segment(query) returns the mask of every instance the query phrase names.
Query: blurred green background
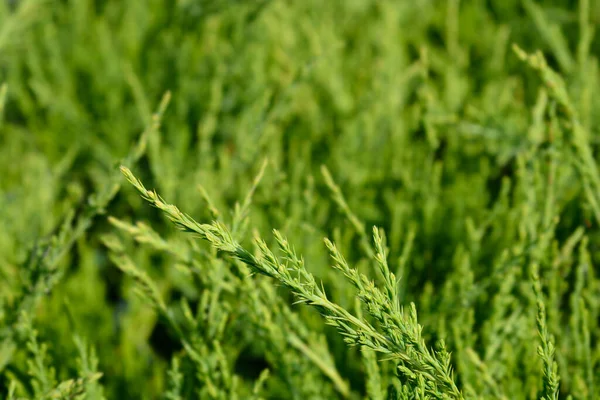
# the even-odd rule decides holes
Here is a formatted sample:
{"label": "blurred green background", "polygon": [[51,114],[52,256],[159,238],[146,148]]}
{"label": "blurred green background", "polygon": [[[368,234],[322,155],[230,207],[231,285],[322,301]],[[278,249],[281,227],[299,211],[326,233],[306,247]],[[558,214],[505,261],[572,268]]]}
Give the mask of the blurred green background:
{"label": "blurred green background", "polygon": [[[88,198],[119,180],[118,166],[136,144],[166,91],[172,96],[160,129],[149,134],[146,151],[131,169],[169,201],[202,222],[213,218],[199,190],[200,184],[227,221],[236,202],[242,201],[264,158],[270,162],[250,208],[250,227],[243,240],[249,244],[254,230],[269,238],[271,228],[282,229],[337,303],[354,308],[353,292],[331,268],[322,237],[334,238],[351,264],[370,270],[361,237],[336,204],[319,168],[325,164],[363,227],[382,226],[387,233],[391,264],[396,266],[408,239],[414,233],[414,243],[402,277],[402,300],[415,302],[430,345],[442,337],[449,343],[462,388],[472,379],[473,392],[490,399],[500,391],[507,398],[534,398],[542,374],[536,356],[535,306],[529,294],[525,249],[510,270],[506,251],[522,245],[546,202],[548,185],[554,188],[553,216],[560,216],[542,257],[549,288],[549,325],[556,338],[562,393],[581,393],[574,398],[593,398],[598,378],[598,282],[595,277],[599,232],[585,179],[560,102],[542,89],[544,81],[512,52],[513,43],[529,52],[542,50],[550,67],[561,75],[593,156],[598,150],[600,111],[597,55],[600,48],[593,31],[600,18],[598,1],[448,0],[274,0],[120,1],[20,0],[0,3],[0,81],[7,89],[0,128],[0,297],[1,301],[0,396],[4,398],[11,380],[27,382],[26,351],[13,332],[18,310],[28,309],[41,338],[47,342],[59,381],[72,376],[78,368],[74,332],[96,348],[105,398],[159,398],[166,389],[171,356],[181,351],[181,344],[133,290],[135,283],[118,269],[100,238],[117,230],[106,219],[108,214],[129,222],[145,221],[166,238],[189,249],[193,246],[129,187],[122,188],[104,207],[95,208]],[[122,244],[130,258],[154,280],[170,306],[184,298],[197,305],[204,287],[189,280],[173,254],[144,246],[123,235]],[[225,335],[232,367],[244,382],[253,382],[259,368],[273,367],[264,355],[265,342],[235,313]],[[323,335],[341,375],[349,381],[353,395],[365,395],[365,375],[357,349],[351,349],[309,308],[292,306],[306,328]],[[74,223],[90,216],[87,226],[61,245],[52,271],[35,269],[35,256],[72,212]],[[303,373],[274,368],[267,384],[266,398],[292,398],[290,376]],[[499,388],[491,390],[476,360],[486,363],[489,375]],[[322,398],[340,396],[328,383],[323,383]],[[576,311],[581,297],[585,303],[585,316]],[[585,340],[581,321],[584,317],[590,337]],[[232,298],[226,300],[234,311],[241,306]],[[295,398],[320,398],[300,391]],[[18,390],[33,395],[25,382]],[[557,169],[549,183],[549,164]],[[280,290],[286,304],[293,300]]]}

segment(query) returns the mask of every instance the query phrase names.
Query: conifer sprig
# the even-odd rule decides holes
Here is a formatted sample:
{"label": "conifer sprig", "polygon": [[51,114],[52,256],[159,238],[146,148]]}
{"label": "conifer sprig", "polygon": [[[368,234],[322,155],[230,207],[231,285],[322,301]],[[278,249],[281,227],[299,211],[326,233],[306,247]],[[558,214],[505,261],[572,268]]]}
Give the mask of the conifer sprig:
{"label": "conifer sprig", "polygon": [[383,332],[377,329],[366,320],[358,318],[342,307],[328,299],[324,289],[306,268],[303,260],[279,231],[272,231],[282,257],[277,257],[262,238],[254,238],[257,249],[256,256],[235,240],[228,228],[222,223],[200,224],[175,206],[166,202],[154,191],[146,189],[127,167],[121,167],[122,172],[130,183],[141,193],[142,197],[165,214],[181,230],[195,234],[207,241],[216,249],[236,258],[250,267],[252,271],[273,278],[296,294],[298,303],[305,303],[318,309],[330,325],[334,326],[349,345],[361,345],[381,353],[398,362],[400,372],[415,383],[421,382],[427,393],[436,398],[450,398],[463,399],[462,394],[454,382],[449,355],[444,349],[434,353],[427,347],[421,334],[422,328],[417,321],[416,307],[412,303],[406,315],[397,303],[395,278],[387,266],[382,235],[376,229],[374,233],[377,263],[386,283],[387,296],[362,274],[350,267],[332,242],[325,240],[335,262],[335,268],[343,272],[358,290],[358,294],[371,316],[377,320]]}
{"label": "conifer sprig", "polygon": [[538,347],[538,354],[542,360],[543,366],[543,386],[540,398],[544,400],[557,400],[559,395],[559,383],[558,366],[555,360],[555,351],[554,340],[551,336],[548,330],[546,318],[546,308],[543,296],[539,275],[539,269],[537,265],[532,265],[531,277],[533,284],[534,293],[536,297],[537,311],[537,316],[536,321],[541,343]]}

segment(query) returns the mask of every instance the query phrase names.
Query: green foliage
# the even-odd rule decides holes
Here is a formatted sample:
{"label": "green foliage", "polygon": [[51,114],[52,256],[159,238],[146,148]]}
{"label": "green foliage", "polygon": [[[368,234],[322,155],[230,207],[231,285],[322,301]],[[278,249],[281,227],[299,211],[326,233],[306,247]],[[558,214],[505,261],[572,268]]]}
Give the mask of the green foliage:
{"label": "green foliage", "polygon": [[0,398],[15,399],[378,399],[596,399],[600,382],[600,251],[600,174],[598,163],[600,110],[599,45],[595,35],[600,3],[589,1],[471,1],[314,0],[108,1],[13,0],[0,2],[0,294]]}

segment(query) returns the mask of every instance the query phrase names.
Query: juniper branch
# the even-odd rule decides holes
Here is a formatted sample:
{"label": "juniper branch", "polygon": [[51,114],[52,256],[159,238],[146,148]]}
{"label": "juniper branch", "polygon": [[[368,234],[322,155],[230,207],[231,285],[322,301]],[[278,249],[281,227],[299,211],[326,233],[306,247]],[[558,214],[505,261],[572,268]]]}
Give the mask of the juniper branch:
{"label": "juniper branch", "polygon": [[557,400],[559,393],[559,382],[558,367],[554,357],[555,349],[553,340],[548,331],[546,319],[546,309],[543,297],[541,285],[538,273],[538,266],[533,264],[531,275],[533,289],[536,297],[537,309],[537,316],[536,321],[541,343],[538,347],[538,353],[543,363],[543,386],[541,398],[545,400]]}
{"label": "juniper branch", "polygon": [[297,303],[305,303],[314,307],[325,317],[327,323],[335,327],[349,345],[361,345],[385,354],[401,362],[403,372],[416,381],[421,380],[428,382],[425,386],[428,393],[437,398],[448,397],[458,399],[464,398],[454,382],[448,356],[440,358],[426,347],[421,335],[421,326],[417,324],[416,309],[412,304],[408,316],[394,312],[389,299],[371,283],[348,266],[332,244],[328,244],[339,269],[356,285],[372,316],[376,316],[384,329],[384,333],[380,332],[367,321],[358,318],[345,309],[328,299],[323,287],[318,284],[314,276],[304,267],[304,261],[277,230],[273,231],[279,249],[284,256],[282,262],[261,238],[255,238],[258,254],[254,255],[235,240],[228,228],[222,223],[200,224],[175,206],[164,201],[155,191],[147,190],[141,181],[135,177],[127,167],[121,167],[122,172],[130,183],[139,191],[144,199],[160,210],[181,230],[194,234],[210,243],[214,248],[235,258],[248,265],[254,272],[273,278],[291,290],[297,298]]}

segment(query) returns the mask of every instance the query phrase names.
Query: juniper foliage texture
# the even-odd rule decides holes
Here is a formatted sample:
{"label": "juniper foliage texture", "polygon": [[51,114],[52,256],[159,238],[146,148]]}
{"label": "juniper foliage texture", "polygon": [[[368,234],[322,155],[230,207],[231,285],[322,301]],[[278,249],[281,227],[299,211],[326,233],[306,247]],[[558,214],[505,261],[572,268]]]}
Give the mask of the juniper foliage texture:
{"label": "juniper foliage texture", "polygon": [[571,1],[375,0],[305,0],[95,1],[20,0],[0,2],[0,250],[0,398],[15,399],[380,399],[597,399],[600,385],[600,172],[598,166],[600,112],[597,25],[600,21],[600,3],[588,0]]}

